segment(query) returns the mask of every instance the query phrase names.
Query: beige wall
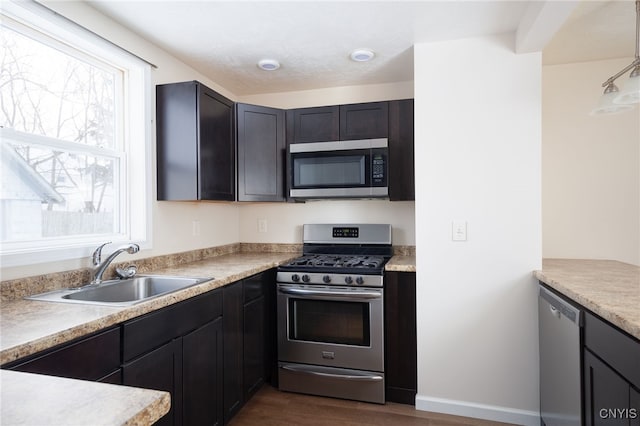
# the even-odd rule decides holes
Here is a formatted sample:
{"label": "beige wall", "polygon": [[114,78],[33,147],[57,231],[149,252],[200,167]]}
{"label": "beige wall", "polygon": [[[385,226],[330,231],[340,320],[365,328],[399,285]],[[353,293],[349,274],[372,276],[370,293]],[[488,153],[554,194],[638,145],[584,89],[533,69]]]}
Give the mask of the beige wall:
{"label": "beige wall", "polygon": [[245,96],[238,97],[239,102],[269,106],[283,109],[354,103],[413,98],[414,92],[414,86],[413,81],[372,85],[348,86],[292,92],[284,92]]}
{"label": "beige wall", "polygon": [[[543,256],[547,258],[573,258],[612,259],[640,265],[640,108],[610,116],[594,116],[588,115],[602,92],[601,83],[631,62],[632,58],[543,67],[543,95],[542,99],[543,123],[542,167]],[[627,76],[623,76],[617,82],[620,86]]]}

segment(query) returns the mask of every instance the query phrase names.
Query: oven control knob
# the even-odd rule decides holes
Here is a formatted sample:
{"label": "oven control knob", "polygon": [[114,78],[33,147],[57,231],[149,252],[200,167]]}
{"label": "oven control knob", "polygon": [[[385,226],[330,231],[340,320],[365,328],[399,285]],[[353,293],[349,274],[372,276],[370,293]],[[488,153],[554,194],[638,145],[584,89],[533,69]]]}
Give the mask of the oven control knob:
{"label": "oven control knob", "polygon": [[298,282],[300,279],[299,275],[298,274],[294,274],[291,276],[291,280],[294,282]]}
{"label": "oven control knob", "polygon": [[353,280],[351,276],[346,276],[344,281],[345,281],[346,284],[352,284]]}
{"label": "oven control knob", "polygon": [[364,282],[364,280],[362,276],[360,276],[356,278],[356,282],[358,285],[362,285]]}
{"label": "oven control knob", "polygon": [[302,281],[306,283],[308,283],[310,281],[310,277],[308,275],[304,274],[303,276],[302,274]]}
{"label": "oven control knob", "polygon": [[331,277],[328,275],[324,275],[323,277],[323,281],[324,283],[328,283],[331,282]]}

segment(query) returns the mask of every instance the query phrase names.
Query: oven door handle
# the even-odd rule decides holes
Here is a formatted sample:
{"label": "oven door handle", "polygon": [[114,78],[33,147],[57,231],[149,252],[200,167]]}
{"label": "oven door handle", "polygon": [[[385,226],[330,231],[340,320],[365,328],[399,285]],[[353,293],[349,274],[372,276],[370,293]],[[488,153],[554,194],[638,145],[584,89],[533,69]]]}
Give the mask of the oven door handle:
{"label": "oven door handle", "polygon": [[306,296],[311,298],[316,296],[326,298],[326,297],[347,298],[354,300],[359,299],[377,299],[382,298],[382,293],[371,291],[332,291],[312,290],[296,288],[279,288],[278,291],[284,294]]}
{"label": "oven door handle", "polygon": [[355,381],[371,381],[375,382],[382,381],[384,377],[377,375],[357,375],[335,374],[323,372],[313,371],[307,369],[292,367],[294,366],[282,366],[279,368],[295,373],[299,373],[317,376],[339,379]]}

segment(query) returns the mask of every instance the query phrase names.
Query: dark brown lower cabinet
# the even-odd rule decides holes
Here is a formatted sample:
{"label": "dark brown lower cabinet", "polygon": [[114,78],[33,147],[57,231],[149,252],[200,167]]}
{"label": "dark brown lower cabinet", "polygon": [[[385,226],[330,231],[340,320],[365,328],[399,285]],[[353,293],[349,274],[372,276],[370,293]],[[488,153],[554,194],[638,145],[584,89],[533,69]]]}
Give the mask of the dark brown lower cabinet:
{"label": "dark brown lower cabinet", "polygon": [[631,392],[630,399],[631,403],[631,407],[634,411],[635,417],[634,419],[630,419],[630,426],[640,426],[640,390],[635,389],[632,387],[630,391]]}
{"label": "dark brown lower cabinet", "polygon": [[266,330],[265,315],[265,296],[261,296],[244,304],[243,311],[244,320],[243,333],[243,396],[245,401],[248,401],[257,391],[265,381],[265,334]]}
{"label": "dark brown lower cabinet", "polygon": [[224,423],[228,423],[264,383],[272,381],[272,373],[276,362],[275,311],[275,269],[271,269],[227,286],[223,288],[223,302],[224,390]]}
{"label": "dark brown lower cabinet", "polygon": [[95,334],[91,336],[81,338],[16,362],[1,366],[4,369],[70,378],[104,382],[116,384],[120,384],[120,327],[115,327]]}
{"label": "dark brown lower cabinet", "polygon": [[640,407],[631,405],[632,392],[635,392],[631,385],[612,369],[587,350],[584,350],[584,373],[585,401],[585,426],[610,425],[614,426],[621,425],[628,426],[637,422],[640,415]]}
{"label": "dark brown lower cabinet", "polygon": [[611,425],[640,426],[640,342],[602,319],[588,312],[585,314],[583,364],[583,376],[585,415],[585,426]]}
{"label": "dark brown lower cabinet", "polygon": [[243,352],[243,317],[242,294],[242,282],[240,281],[223,287],[223,365],[224,370],[223,375],[224,391],[223,416],[225,425],[239,411],[243,404],[243,391],[242,386],[243,360],[242,356]]}
{"label": "dark brown lower cabinet", "polygon": [[171,411],[158,421],[157,425],[222,425],[222,319],[218,318],[180,338],[174,340],[123,366],[123,383],[127,385],[171,392]]}
{"label": "dark brown lower cabinet", "polygon": [[163,425],[222,425],[222,396],[223,392],[222,371],[222,290],[214,290],[124,323],[122,327],[123,331],[123,384],[128,385],[171,392],[171,411],[157,423]]}
{"label": "dark brown lower cabinet", "polygon": [[183,380],[183,404],[184,408],[183,417],[183,425],[223,425],[222,410],[223,396],[222,377],[223,373],[222,354],[223,345],[222,338],[222,318],[218,318],[183,337]]}
{"label": "dark brown lower cabinet", "polygon": [[182,400],[181,396],[182,384],[182,339],[176,339],[146,354],[123,366],[123,384],[136,387],[167,391],[171,393],[171,407],[169,412],[155,424],[160,425],[182,425]]}
{"label": "dark brown lower cabinet", "polygon": [[414,405],[417,391],[417,345],[416,322],[416,273],[386,271],[385,276],[385,325],[384,329],[385,337],[385,397],[387,401]]}

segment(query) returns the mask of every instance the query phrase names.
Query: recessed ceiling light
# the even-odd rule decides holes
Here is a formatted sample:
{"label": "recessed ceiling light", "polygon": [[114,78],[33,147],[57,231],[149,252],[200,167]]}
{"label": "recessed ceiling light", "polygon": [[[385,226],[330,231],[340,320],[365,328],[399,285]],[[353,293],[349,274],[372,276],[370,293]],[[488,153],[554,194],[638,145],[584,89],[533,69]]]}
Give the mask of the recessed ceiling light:
{"label": "recessed ceiling light", "polygon": [[364,62],[369,61],[374,58],[375,54],[372,50],[368,49],[358,49],[354,51],[350,54],[350,58],[354,61],[359,62]]}
{"label": "recessed ceiling light", "polygon": [[258,67],[263,70],[267,71],[271,71],[276,70],[280,68],[280,64],[277,60],[271,59],[263,59],[258,62]]}

